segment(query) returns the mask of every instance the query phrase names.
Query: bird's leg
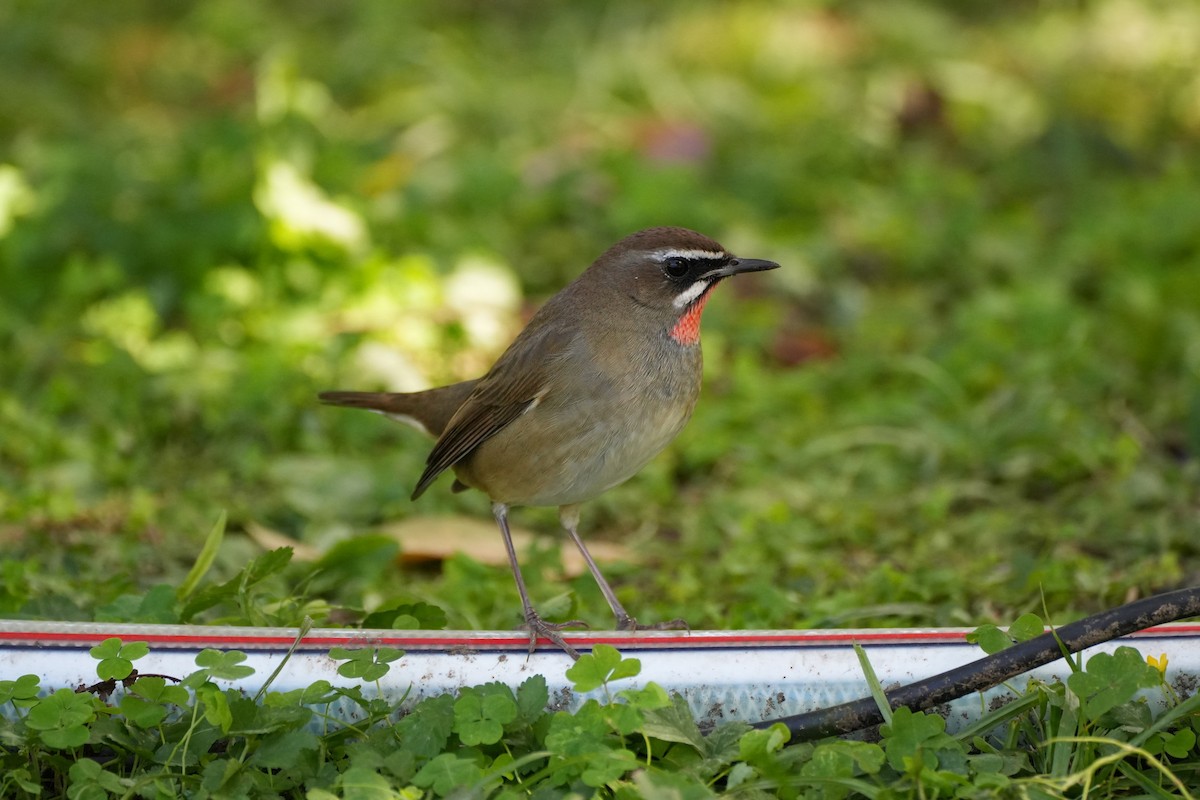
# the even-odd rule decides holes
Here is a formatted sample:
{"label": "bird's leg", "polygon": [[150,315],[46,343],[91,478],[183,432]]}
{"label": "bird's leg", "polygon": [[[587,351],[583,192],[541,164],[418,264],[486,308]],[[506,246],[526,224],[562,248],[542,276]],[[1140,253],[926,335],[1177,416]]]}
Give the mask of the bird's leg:
{"label": "bird's leg", "polygon": [[551,623],[543,620],[532,605],[519,566],[507,519],[507,506],[502,503],[493,503],[493,513],[502,534],[511,567],[522,603],[525,626],[530,632],[529,654],[534,652],[538,636],[544,636],[574,659],[579,660],[579,653],[564,641],[558,631],[568,627],[587,626],[585,622],[576,620],[562,623]]}
{"label": "bird's leg", "polygon": [[615,616],[617,630],[688,630],[689,626],[684,620],[678,619],[647,625],[641,624],[627,612],[619,601],[614,591],[603,576],[577,531],[580,516],[578,504],[561,506],[559,510],[560,522],[581,553],[588,568]]}

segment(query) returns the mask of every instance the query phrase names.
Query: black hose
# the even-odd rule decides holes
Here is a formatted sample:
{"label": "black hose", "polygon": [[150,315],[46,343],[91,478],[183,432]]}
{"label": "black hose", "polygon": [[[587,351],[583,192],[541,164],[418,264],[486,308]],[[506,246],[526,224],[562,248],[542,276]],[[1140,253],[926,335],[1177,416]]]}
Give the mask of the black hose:
{"label": "black hose", "polygon": [[[1071,653],[1160,624],[1200,615],[1200,587],[1192,587],[1150,597],[1090,616],[966,665],[885,693],[892,708],[906,707],[915,711],[925,710],[971,693],[984,690]],[[758,723],[754,727],[763,728],[782,722],[788,727],[793,743],[853,732],[883,723],[883,717],[873,696],[836,706]]]}

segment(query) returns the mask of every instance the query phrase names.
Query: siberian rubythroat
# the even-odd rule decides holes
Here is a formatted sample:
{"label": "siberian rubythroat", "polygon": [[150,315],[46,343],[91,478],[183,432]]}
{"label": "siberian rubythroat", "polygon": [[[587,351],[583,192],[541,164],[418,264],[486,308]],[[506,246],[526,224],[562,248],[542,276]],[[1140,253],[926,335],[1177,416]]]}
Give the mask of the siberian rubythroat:
{"label": "siberian rubythroat", "polygon": [[577,533],[579,505],[629,478],[672,441],[689,419],[701,388],[702,362],[699,327],[702,310],[718,282],[736,274],[778,268],[774,261],[737,258],[715,241],[688,229],[661,226],[633,233],[609,248],[577,279],[550,299],[535,315],[490,370],[480,378],[416,393],[324,392],[319,397],[325,403],[377,411],[414,426],[437,439],[411,497],[415,500],[448,468],[455,472],[454,491],[476,488],[488,495],[504,541],[521,600],[532,653],[538,636],[544,636],[573,657],[579,657],[558,631],[580,622],[554,623],[543,620],[532,606],[518,564],[507,521],[510,505],[558,506],[561,524],[579,549],[623,631],[687,627],[681,620],[642,626],[623,608]]}

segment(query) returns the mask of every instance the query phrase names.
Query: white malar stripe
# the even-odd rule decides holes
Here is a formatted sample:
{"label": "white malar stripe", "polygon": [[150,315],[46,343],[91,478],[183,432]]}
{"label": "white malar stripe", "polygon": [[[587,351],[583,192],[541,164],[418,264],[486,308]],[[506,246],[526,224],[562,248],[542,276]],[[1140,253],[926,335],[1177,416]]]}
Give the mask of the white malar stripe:
{"label": "white malar stripe", "polygon": [[654,252],[654,258],[660,263],[670,258],[681,258],[689,260],[695,259],[704,260],[724,261],[729,258],[728,254],[722,251],[715,251],[695,249],[685,249],[667,248]]}
{"label": "white malar stripe", "polygon": [[677,310],[681,310],[685,308],[695,300],[709,287],[708,281],[698,280],[674,298],[673,305]]}

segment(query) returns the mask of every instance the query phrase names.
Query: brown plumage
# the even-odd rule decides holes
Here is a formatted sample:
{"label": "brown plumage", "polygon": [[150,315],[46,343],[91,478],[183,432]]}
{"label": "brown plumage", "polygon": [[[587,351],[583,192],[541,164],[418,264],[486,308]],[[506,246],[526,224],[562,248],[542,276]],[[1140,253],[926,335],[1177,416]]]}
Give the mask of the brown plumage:
{"label": "brown plumage", "polygon": [[[323,402],[377,411],[417,426],[437,439],[412,495],[415,500],[448,468],[456,474],[455,489],[476,488],[488,495],[507,547],[534,647],[537,635],[546,636],[572,656],[577,655],[558,632],[564,625],[544,622],[530,604],[508,531],[507,510],[510,505],[556,505],[565,529],[580,549],[623,630],[642,628],[622,607],[577,535],[578,505],[629,478],[673,439],[689,419],[700,390],[702,364],[697,327],[701,311],[717,282],[736,273],[777,268],[775,262],[737,259],[716,242],[693,231],[679,228],[651,228],[626,237],[607,250],[575,281],[549,300],[481,379],[412,394],[328,392],[319,395]],[[653,627],[683,626],[679,619]]]}

